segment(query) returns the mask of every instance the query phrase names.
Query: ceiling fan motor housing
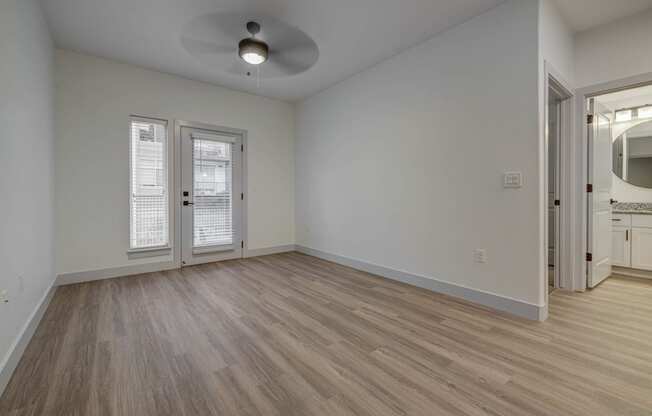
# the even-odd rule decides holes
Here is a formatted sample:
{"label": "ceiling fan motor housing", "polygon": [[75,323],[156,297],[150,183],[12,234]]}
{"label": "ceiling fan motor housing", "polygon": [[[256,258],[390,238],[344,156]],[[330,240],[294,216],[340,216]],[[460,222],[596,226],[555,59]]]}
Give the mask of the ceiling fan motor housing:
{"label": "ceiling fan motor housing", "polygon": [[264,62],[268,59],[269,49],[267,44],[263,42],[253,38],[247,38],[239,41],[239,56],[244,60],[249,63],[254,64],[259,64]]}

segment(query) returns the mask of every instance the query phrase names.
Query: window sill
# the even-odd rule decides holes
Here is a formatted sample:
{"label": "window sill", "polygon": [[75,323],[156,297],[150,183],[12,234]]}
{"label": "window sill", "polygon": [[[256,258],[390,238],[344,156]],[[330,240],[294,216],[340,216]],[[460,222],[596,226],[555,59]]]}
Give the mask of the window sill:
{"label": "window sill", "polygon": [[173,248],[169,246],[161,246],[159,247],[154,247],[131,249],[127,250],[127,254],[129,259],[133,259],[142,258],[162,256],[170,254]]}

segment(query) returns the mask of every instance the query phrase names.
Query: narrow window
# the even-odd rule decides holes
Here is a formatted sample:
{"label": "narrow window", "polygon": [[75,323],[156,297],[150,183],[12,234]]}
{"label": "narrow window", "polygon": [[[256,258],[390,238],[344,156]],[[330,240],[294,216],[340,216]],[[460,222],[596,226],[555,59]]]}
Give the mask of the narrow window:
{"label": "narrow window", "polygon": [[167,125],[164,121],[132,117],[130,124],[130,224],[130,249],[143,249],[168,246],[169,242],[168,183],[167,149]]}

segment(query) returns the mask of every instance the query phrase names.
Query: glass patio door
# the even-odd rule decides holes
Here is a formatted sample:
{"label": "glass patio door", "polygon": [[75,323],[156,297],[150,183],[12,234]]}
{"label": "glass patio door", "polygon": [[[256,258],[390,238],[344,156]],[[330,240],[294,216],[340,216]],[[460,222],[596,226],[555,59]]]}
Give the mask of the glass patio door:
{"label": "glass patio door", "polygon": [[182,126],[180,130],[181,138],[181,209],[182,265],[190,265],[217,261],[242,257],[242,135],[233,132]]}

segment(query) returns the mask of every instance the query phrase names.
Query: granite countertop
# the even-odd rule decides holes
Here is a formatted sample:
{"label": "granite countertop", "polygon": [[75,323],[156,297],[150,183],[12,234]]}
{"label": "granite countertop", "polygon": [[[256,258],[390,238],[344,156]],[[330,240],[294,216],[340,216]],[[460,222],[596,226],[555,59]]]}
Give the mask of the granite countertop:
{"label": "granite countertop", "polygon": [[621,202],[619,202],[613,205],[613,213],[624,214],[637,214],[652,215],[652,203]]}

